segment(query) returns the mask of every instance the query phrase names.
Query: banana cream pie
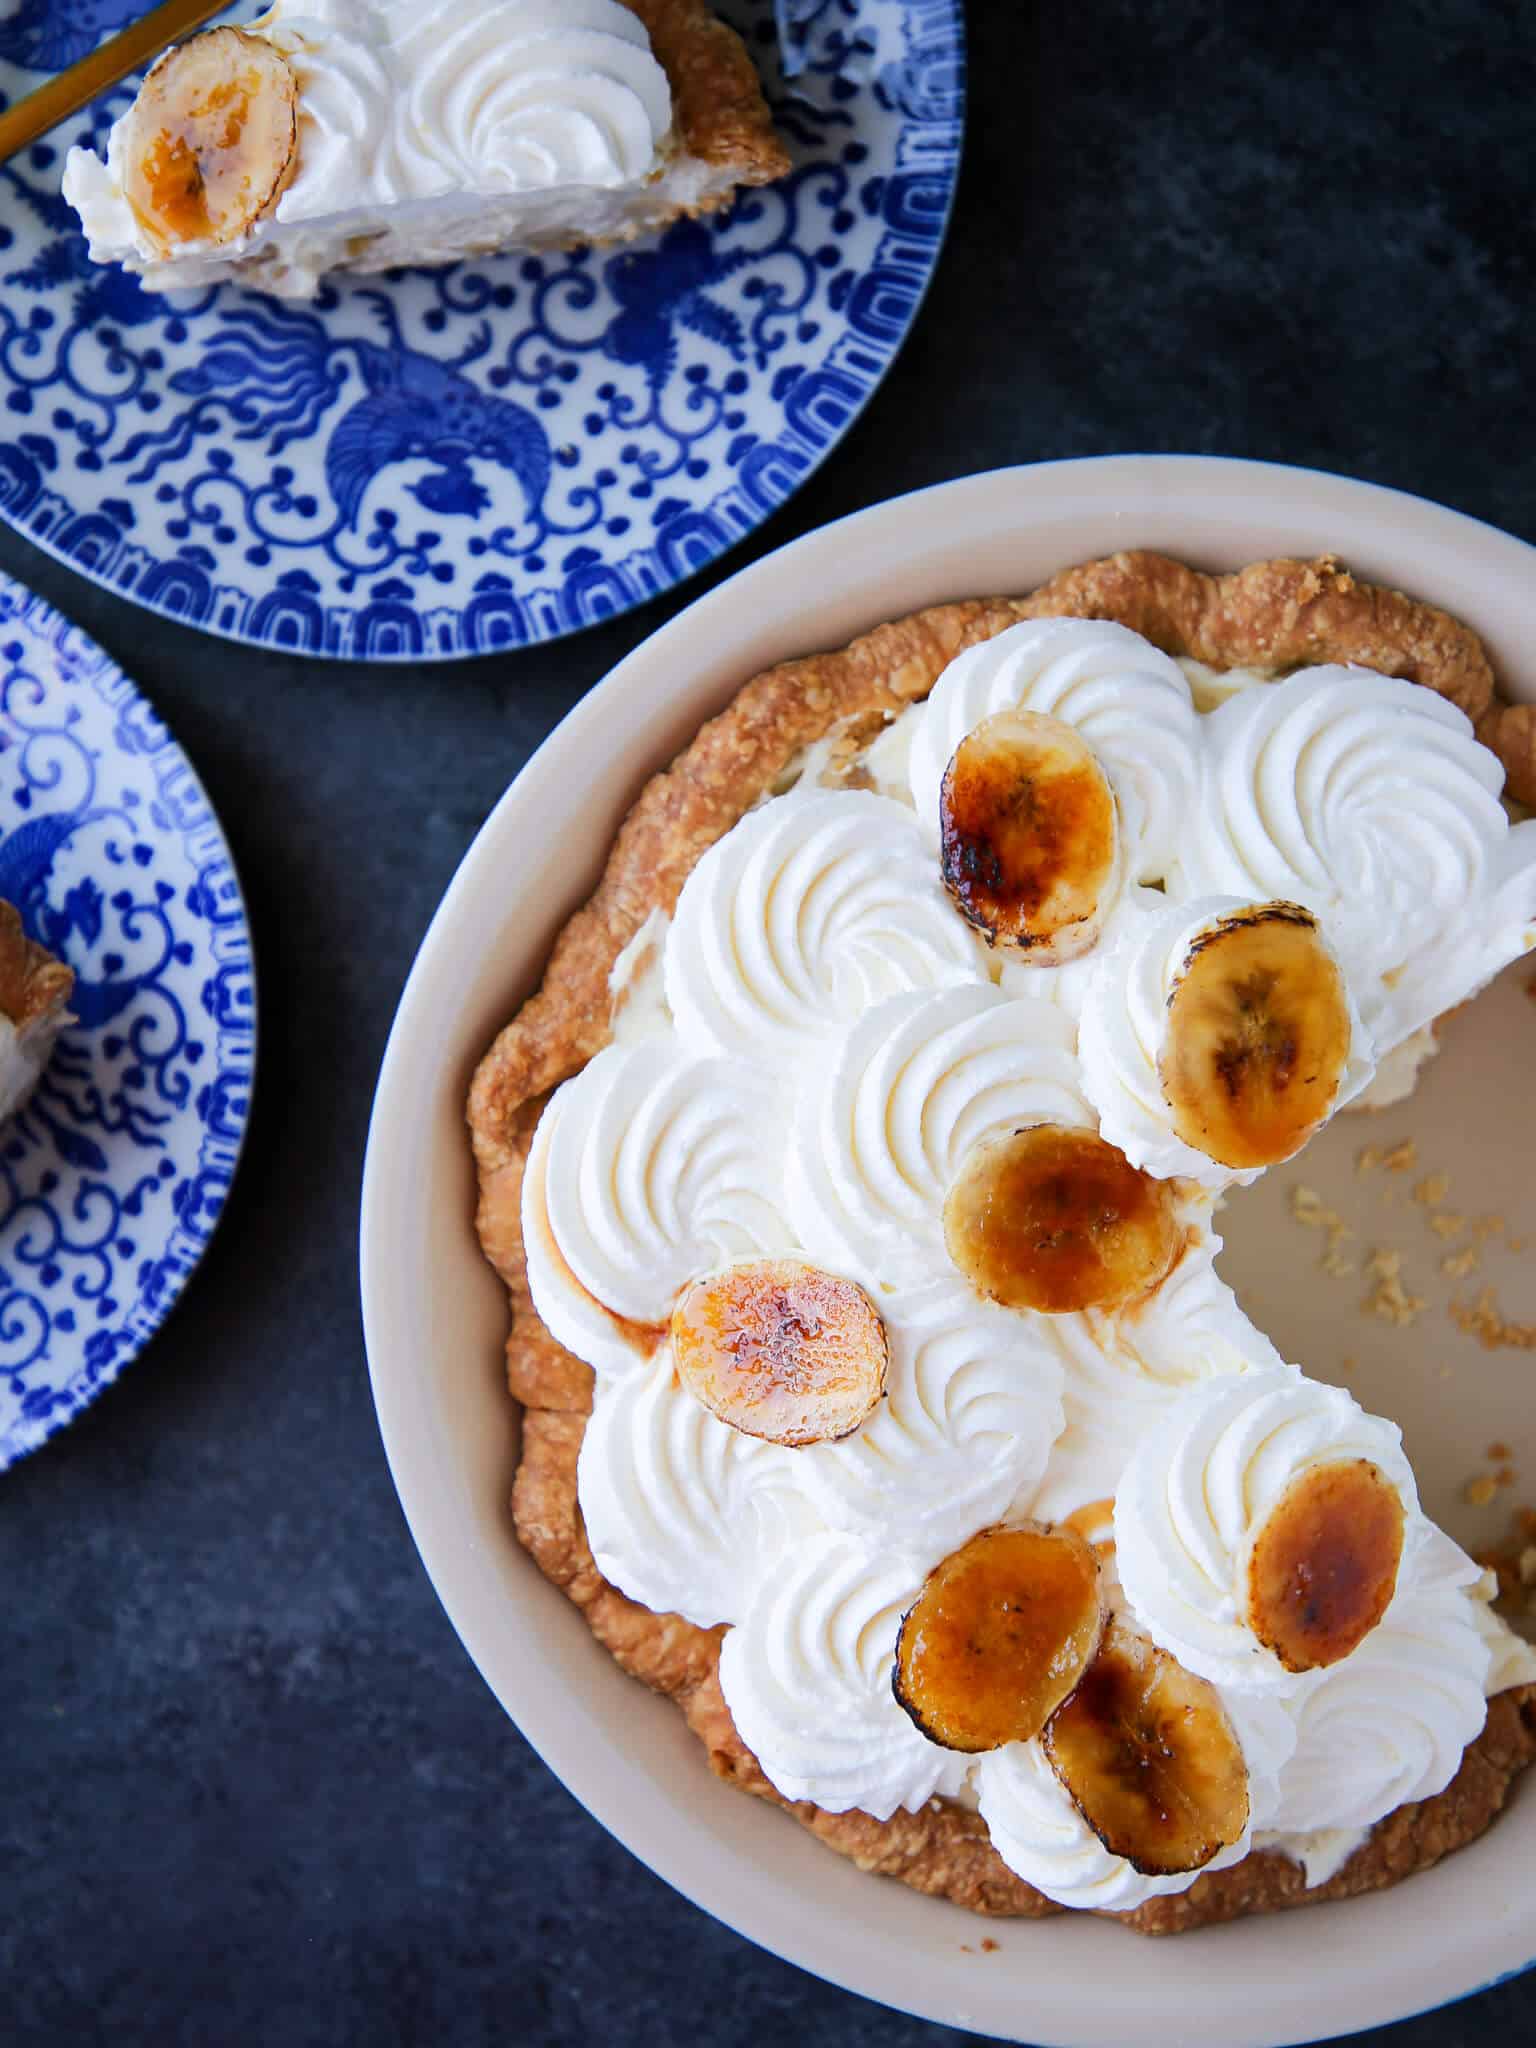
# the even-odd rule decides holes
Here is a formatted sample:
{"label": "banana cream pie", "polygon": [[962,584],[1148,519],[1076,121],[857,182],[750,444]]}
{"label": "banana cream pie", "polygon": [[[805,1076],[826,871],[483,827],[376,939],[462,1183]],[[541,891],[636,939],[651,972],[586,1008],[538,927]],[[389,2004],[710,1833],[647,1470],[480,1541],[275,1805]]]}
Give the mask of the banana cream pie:
{"label": "banana cream pie", "polygon": [[1217,579],[1138,553],[1071,569],[1027,598],[940,606],[752,680],[634,806],[596,894],[558,939],[544,983],[491,1047],[470,1094],[483,1246],[512,1293],[509,1387],[526,1412],[513,1507],[519,1537],[626,1670],[676,1699],[718,1773],[790,1812],[859,1865],[991,1914],[1097,1910],[1157,1933],[1372,1889],[1426,1866],[1483,1830],[1536,1750],[1536,1657],[1492,1611],[1493,1584],[1424,1513],[1397,1427],[1279,1355],[1218,1275],[1217,1203],[1287,1158],[1536,937],[1536,823],[1511,823],[1493,738],[1520,772],[1526,721],[1498,703],[1479,642],[1446,615],[1321,563],[1269,562]]}
{"label": "banana cream pie", "polygon": [[279,0],[251,26],[210,30],[163,57],[109,137],[105,160],[80,147],[69,153],[63,191],[85,228],[93,261],[122,263],[157,289],[199,288],[232,278],[279,297],[312,298],[327,273],[438,264],[508,248],[622,241],[726,204],[739,186],[768,183],[788,170],[745,47],[702,0],[316,0]]}

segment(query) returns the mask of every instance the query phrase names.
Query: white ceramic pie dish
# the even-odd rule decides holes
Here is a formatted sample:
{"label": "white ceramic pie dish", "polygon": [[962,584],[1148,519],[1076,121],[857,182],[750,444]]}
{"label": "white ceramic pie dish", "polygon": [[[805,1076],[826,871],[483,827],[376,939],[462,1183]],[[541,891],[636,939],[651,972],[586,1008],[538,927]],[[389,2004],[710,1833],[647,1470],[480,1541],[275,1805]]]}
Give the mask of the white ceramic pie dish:
{"label": "white ceramic pie dish", "polygon": [[[537,982],[552,935],[593,886],[613,834],[640,786],[748,676],[783,657],[838,645],[875,622],[945,598],[1026,590],[1063,566],[1123,547],[1151,546],[1215,570],[1276,554],[1338,553],[1362,577],[1402,587],[1463,617],[1482,634],[1507,690],[1536,701],[1536,549],[1462,516],[1378,487],[1283,467],[1203,458],[1121,457],[995,471],[880,505],[786,547],[704,596],[636,650],[565,719],[516,779],[470,848],[428,932],[402,999],[378,1085],[362,1196],[362,1296],[374,1393],[395,1482],[425,1565],[464,1644],[516,1724],[577,1798],[630,1849],[682,1892],[757,1942],[850,1989],[949,2025],[1062,2048],[1149,2048],[1195,2029],[1212,2048],[1274,2048],[1369,2027],[1453,1999],[1536,1961],[1536,1905],[1527,1880],[1536,1845],[1536,1787],[1527,1784],[1485,1839],[1407,1884],[1364,1899],[1154,1942],[1084,1915],[1031,1923],[987,1922],[857,1871],[779,1815],[714,1780],[676,1710],[626,1678],[516,1544],[507,1505],[518,1434],[501,1375],[506,1302],[473,1237],[474,1182],[462,1111],[470,1073],[495,1031]],[[1318,1248],[1285,1223],[1278,1180],[1234,1201],[1227,1271],[1286,1354],[1325,1376],[1350,1352],[1352,1391],[1404,1423],[1428,1507],[1469,1543],[1497,1533],[1457,1505],[1470,1458],[1492,1438],[1536,1444],[1536,1379],[1521,1353],[1481,1351],[1436,1315],[1405,1331],[1356,1321],[1356,1295],[1309,1276]],[[1512,1029],[1528,1008],[1509,976],[1461,1021],[1419,1099],[1369,1130],[1329,1131],[1308,1154],[1307,1178],[1345,1208],[1352,1152],[1366,1137],[1416,1135],[1425,1163],[1477,1170],[1479,1209],[1516,1201],[1535,1129],[1510,1145]],[[1454,1354],[1455,1387],[1437,1376]]]}

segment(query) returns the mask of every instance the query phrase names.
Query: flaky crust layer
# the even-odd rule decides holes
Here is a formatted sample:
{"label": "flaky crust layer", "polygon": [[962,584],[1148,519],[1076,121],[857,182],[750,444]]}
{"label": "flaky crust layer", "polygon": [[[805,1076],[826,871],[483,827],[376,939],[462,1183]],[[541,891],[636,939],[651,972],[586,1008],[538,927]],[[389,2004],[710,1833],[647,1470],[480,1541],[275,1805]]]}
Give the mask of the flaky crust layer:
{"label": "flaky crust layer", "polygon": [[[737,185],[762,185],[785,175],[791,164],[775,133],[753,62],[739,36],[715,16],[707,0],[624,0],[625,4],[645,25],[655,57],[666,73],[673,97],[674,123],[686,154],[732,175]],[[728,202],[729,192],[707,200],[702,210]]]}
{"label": "flaky crust layer", "polygon": [[[597,890],[557,938],[542,986],[494,1041],[474,1076],[467,1111],[481,1189],[476,1221],[483,1248],[510,1291],[512,1325],[506,1352],[509,1391],[524,1409],[523,1446],[512,1499],[517,1534],[546,1576],[580,1608],[597,1638],[628,1673],[677,1702],[719,1776],[787,1810],[816,1836],[860,1866],[988,1915],[1043,1917],[1062,1910],[1012,1873],[993,1849],[980,1815],[946,1800],[884,1822],[783,1800],[735,1731],[717,1681],[721,1628],[707,1630],[634,1604],[601,1578],[587,1545],[577,1500],[575,1464],[591,1403],[592,1371],[549,1337],[528,1296],[519,1214],[523,1166],[544,1102],[608,1040],[608,978],[617,956],[653,910],[672,911],[684,881],[704,851],[781,782],[799,751],[830,735],[844,735],[850,753],[885,718],[926,695],[955,654],[1027,617],[1078,616],[1118,619],[1171,653],[1219,666],[1289,667],[1325,661],[1353,661],[1416,680],[1455,701],[1486,733],[1513,714],[1495,703],[1492,672],[1476,635],[1443,612],[1391,591],[1358,583],[1332,560],[1264,562],[1215,578],[1141,550],[1070,568],[1024,599],[982,599],[937,606],[878,627],[843,649],[782,664],[753,679],[642,792],[620,830]],[[1435,1798],[1392,1813],[1330,1882],[1310,1890],[1289,1859],[1265,1852],[1119,1917],[1144,1933],[1166,1933],[1374,1890],[1426,1868],[1483,1831],[1504,1803],[1514,1778],[1536,1757],[1536,1686],[1500,1694],[1450,1786]]]}
{"label": "flaky crust layer", "polygon": [[0,1011],[21,1032],[45,1019],[57,1018],[66,1006],[74,986],[74,972],[41,945],[26,936],[18,909],[11,903],[0,898]]}

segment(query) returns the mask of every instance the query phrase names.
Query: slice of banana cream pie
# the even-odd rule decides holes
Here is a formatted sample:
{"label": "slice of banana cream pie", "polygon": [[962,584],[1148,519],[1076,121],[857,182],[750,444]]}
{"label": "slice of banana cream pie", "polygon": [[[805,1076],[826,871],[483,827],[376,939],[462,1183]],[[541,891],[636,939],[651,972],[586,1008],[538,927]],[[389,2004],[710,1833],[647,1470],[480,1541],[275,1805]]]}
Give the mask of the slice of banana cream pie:
{"label": "slice of banana cream pie", "polygon": [[312,298],[326,274],[445,263],[506,248],[619,242],[726,204],[738,187],[768,183],[788,170],[744,44],[699,0],[280,0],[252,25],[203,33],[163,57],[110,135],[104,160],[84,148],[70,151],[63,191],[83,222],[94,261],[121,263],[158,289],[198,288],[231,278],[280,297]]}
{"label": "slice of banana cream pie", "polygon": [[628,1670],[676,1699],[721,1774],[792,1813],[858,1864],[989,1913],[1109,1912],[1158,1933],[1392,1884],[1480,1833],[1536,1750],[1536,1657],[1494,1613],[1493,1584],[1425,1514],[1398,1427],[1281,1357],[1220,1277],[1217,1206],[1302,1147],[1400,1053],[1536,941],[1536,822],[1511,822],[1500,763],[1474,730],[1499,731],[1490,666],[1472,632],[1429,606],[1356,582],[1330,562],[1268,562],[1216,579],[1151,555],[1124,555],[1069,571],[1025,599],[943,605],[754,679],[635,804],[596,894],[557,942],[544,983],[487,1053],[470,1094],[483,1246],[512,1293],[509,1386],[526,1410],[513,1508],[520,1539]]}

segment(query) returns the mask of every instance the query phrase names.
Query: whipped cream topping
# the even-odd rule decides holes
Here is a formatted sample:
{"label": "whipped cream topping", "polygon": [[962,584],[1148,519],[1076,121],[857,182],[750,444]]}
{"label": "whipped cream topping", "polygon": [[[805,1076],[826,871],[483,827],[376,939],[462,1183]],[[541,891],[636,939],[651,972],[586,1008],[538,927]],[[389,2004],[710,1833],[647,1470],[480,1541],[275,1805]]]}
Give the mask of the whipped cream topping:
{"label": "whipped cream topping", "polygon": [[55,1010],[17,1026],[12,1018],[0,1011],[0,1124],[16,1114],[29,1100],[51,1058],[56,1042],[66,1024],[74,1021],[64,1003]]}
{"label": "whipped cream topping", "polygon": [[578,1460],[578,1489],[587,1536],[598,1569],[623,1593],[658,1612],[674,1612],[703,1627],[734,1618],[745,1606],[756,1579],[801,1526],[815,1523],[804,1511],[789,1466],[793,1454],[745,1435],[720,1421],[679,1386],[669,1351],[663,1346],[648,1368],[598,1381]]}
{"label": "whipped cream topping", "polygon": [[1281,1775],[1279,1805],[1270,1825],[1283,1832],[1367,1828],[1400,1805],[1443,1791],[1459,1767],[1464,1750],[1483,1728],[1492,1651],[1479,1620],[1486,1606],[1476,1595],[1477,1569],[1449,1539],[1433,1531],[1418,1570],[1401,1586],[1381,1623],[1340,1663],[1304,1678],[1287,1703],[1298,1727],[1295,1753]]}
{"label": "whipped cream topping", "polygon": [[982,1758],[974,1774],[979,1809],[995,1849],[1011,1870],[1060,1905],[1079,1910],[1130,1911],[1150,1897],[1188,1888],[1193,1875],[1144,1875],[1097,1838],[1051,1767],[1039,1741],[1010,1744]]}
{"label": "whipped cream topping", "polygon": [[787,1203],[801,1243],[831,1248],[841,1260],[891,1286],[954,1273],[943,1239],[942,1204],[965,1156],[977,1142],[1041,1121],[1091,1128],[1095,1119],[1078,1086],[1071,1022],[1060,1008],[1046,1003],[1007,999],[989,983],[893,997],[867,1012],[842,1039],[824,1074],[807,1080],[786,1172]]}
{"label": "whipped cream topping", "polygon": [[358,260],[367,241],[379,241],[366,266],[450,260],[474,248],[496,248],[515,231],[544,237],[623,227],[622,213],[608,220],[604,196],[636,190],[663,166],[672,128],[671,90],[639,18],[616,0],[280,0],[247,31],[267,38],[291,65],[299,93],[298,167],[272,212],[235,244],[188,243],[172,261],[163,261],[123,193],[129,128],[120,120],[109,135],[106,162],[80,147],[69,152],[63,194],[80,215],[94,262],[123,262],[163,288],[189,287],[236,273],[245,258],[259,258],[262,287],[287,296],[312,296],[325,269]]}
{"label": "whipped cream topping", "polygon": [[1397,1425],[1364,1412],[1343,1390],[1307,1379],[1291,1366],[1221,1378],[1185,1394],[1138,1445],[1121,1478],[1114,1511],[1118,1566],[1129,1607],[1146,1632],[1191,1670],[1221,1685],[1294,1690],[1298,1680],[1256,1636],[1247,1618],[1244,1578],[1251,1541],[1290,1482],[1316,1464],[1359,1459],[1372,1461],[1401,1496],[1407,1521],[1399,1585],[1413,1573],[1415,1550],[1428,1532]]}
{"label": "whipped cream topping", "polygon": [[900,1808],[915,1812],[937,1793],[953,1792],[963,1783],[972,1759],[929,1742],[892,1695],[891,1678],[898,1627],[936,1556],[918,1562],[902,1554],[878,1555],[843,1532],[810,1536],[759,1581],[754,1597],[723,1643],[718,1677],[736,1728],[774,1785],[789,1799],[810,1799],[829,1813],[860,1809],[883,1821]]}
{"label": "whipped cream topping", "polygon": [[542,1323],[556,1342],[592,1367],[597,1376],[628,1372],[651,1358],[660,1335],[657,1329],[636,1327],[611,1311],[582,1285],[568,1264],[555,1235],[549,1212],[549,1163],[552,1146],[566,1107],[558,1091],[540,1117],[528,1154],[521,1191],[521,1230],[526,1274],[531,1300]]}
{"label": "whipped cream topping", "polygon": [[1160,889],[1133,884],[1122,887],[1109,907],[1096,945],[1075,959],[1059,964],[1042,964],[1033,954],[1002,958],[997,984],[1011,997],[1043,998],[1059,1004],[1075,1021],[1081,1017],[1095,970],[1119,945],[1132,943],[1147,919],[1165,909],[1167,898]]}
{"label": "whipped cream topping", "polygon": [[1191,1231],[1194,1239],[1173,1272],[1150,1297],[1111,1316],[1097,1311],[1032,1319],[1058,1351],[1063,1369],[1063,1430],[1053,1447],[1045,1477],[1027,1504],[1031,1516],[1055,1522],[1093,1503],[1110,1501],[1138,1444],[1190,1388],[1221,1376],[1286,1369],[1273,1344],[1248,1320],[1213,1265],[1221,1241],[1207,1228]]}
{"label": "whipped cream topping", "polygon": [[701,858],[682,889],[664,959],[667,1000],[680,1037],[692,1049],[759,1061],[785,1071],[888,995],[989,979],[981,947],[952,904],[910,809],[868,792],[812,791],[785,796],[748,815]]}
{"label": "whipped cream topping", "polygon": [[658,908],[651,910],[616,959],[608,977],[611,1037],[615,1043],[628,1044],[639,1038],[668,1030],[672,1021],[666,1004],[663,969],[663,954],[670,921],[666,913]]}
{"label": "whipped cream topping", "polygon": [[[529,1274],[536,1309],[558,1337],[545,1305],[566,1326],[586,1327],[593,1312],[563,1294],[561,1267],[600,1309],[643,1326],[667,1323],[677,1295],[689,1280],[725,1262],[785,1251],[794,1244],[782,1210],[779,1140],[784,1114],[774,1081],[746,1063],[690,1055],[670,1033],[605,1048],[551,1100],[555,1123],[539,1175],[524,1177],[525,1229],[531,1204],[543,1203],[532,1215]],[[559,1255],[560,1264],[533,1253],[533,1241]]]}
{"label": "whipped cream topping", "polygon": [[[1497,1577],[1477,1569],[1440,1531],[1427,1537],[1413,1581],[1400,1590],[1382,1624],[1341,1667],[1318,1676],[1286,1703],[1298,1723],[1298,1749],[1282,1778],[1276,1830],[1256,1837],[1256,1846],[1277,1849],[1302,1865],[1309,1888],[1327,1882],[1368,1838],[1372,1825],[1402,1801],[1434,1796],[1456,1772],[1465,1744],[1482,1730],[1484,1712],[1476,1693],[1491,1697],[1512,1686],[1536,1682],[1536,1653],[1492,1609]],[[1357,1815],[1355,1821],[1308,1827],[1303,1817],[1320,1812]],[[1487,1657],[1478,1686],[1478,1662],[1469,1631],[1480,1639]]]}
{"label": "whipped cream topping", "polygon": [[1021,1317],[979,1299],[953,1277],[904,1293],[882,1295],[878,1304],[891,1348],[886,1398],[862,1430],[847,1440],[816,1445],[794,1454],[795,1476],[827,1524],[864,1535],[872,1544],[893,1539],[941,1557],[1005,1514],[1013,1500],[1035,1489],[1062,1426],[1062,1363],[1041,1319]]}
{"label": "whipped cream topping", "polygon": [[[611,977],[615,1043],[551,1098],[531,1147],[522,1191],[529,1288],[552,1335],[594,1366],[599,1379],[577,1480],[598,1568],[633,1599],[705,1624],[727,1623],[720,1678],[738,1729],[779,1791],[836,1810],[918,1810],[936,1794],[976,1801],[1006,1862],[1062,1904],[1125,1910],[1198,1874],[1146,1879],[1096,1840],[1035,1742],[970,1759],[920,1736],[890,1690],[897,1628],[932,1565],[996,1521],[1072,1519],[1100,1548],[1106,1602],[1218,1688],[1250,1767],[1250,1832],[1210,1868],[1239,1860],[1254,1838],[1299,1859],[1317,1883],[1364,1839],[1373,1816],[1446,1781],[1482,1720],[1482,1694],[1536,1675],[1536,1658],[1495,1617],[1468,1561],[1424,1522],[1396,1430],[1285,1364],[1217,1275],[1213,1199],[1236,1178],[1176,1140],[1157,1074],[1167,1000],[1198,931],[1251,895],[1188,898],[1186,870],[1167,861],[1164,888],[1125,887],[1095,952],[1063,969],[1026,968],[986,954],[942,893],[927,801],[966,726],[1015,701],[1070,717],[1101,752],[1143,849],[1168,811],[1180,846],[1214,771],[1188,765],[1215,720],[1286,689],[1258,674],[1197,720],[1183,675],[1121,631],[1078,620],[1025,629],[1019,651],[971,649],[923,704],[892,721],[855,768],[882,792],[818,787],[834,756],[812,750],[795,785],[749,814],[697,864],[670,924],[658,912],[633,939]],[[1152,1296],[1113,1314],[1036,1315],[980,1301],[949,1262],[941,1225],[945,1195],[974,1144],[1039,1120],[1102,1130],[1148,1170],[1176,1178],[1184,1255]],[[859,1281],[881,1314],[891,1351],[886,1396],[852,1437],[791,1450],[738,1435],[701,1408],[674,1377],[663,1328],[681,1286],[733,1258],[792,1253]],[[1370,1457],[1404,1497],[1409,1537],[1388,1617],[1330,1670],[1293,1676],[1255,1638],[1242,1612],[1250,1542],[1285,1486],[1312,1463]],[[1477,930],[1524,840],[1478,870]],[[1359,1025],[1341,1102],[1370,1076],[1369,1037]],[[1223,695],[1211,678],[1193,677],[1203,702]]]}
{"label": "whipped cream topping", "polygon": [[1512,828],[1499,799],[1504,771],[1492,753],[1477,742],[1466,714],[1428,688],[1363,669],[1332,666],[1301,671],[1268,687],[1243,691],[1203,720],[1204,766],[1201,797],[1178,844],[1178,890],[1183,896],[1227,891],[1251,899],[1286,898],[1310,908],[1323,920],[1382,1051],[1480,987],[1530,942],[1536,917],[1536,821]]}
{"label": "whipped cream topping", "polygon": [[[1098,1116],[1101,1132],[1137,1165],[1161,1178],[1186,1177],[1211,1190],[1253,1182],[1264,1168],[1232,1169],[1213,1160],[1177,1136],[1162,1085],[1161,1062],[1167,1044],[1169,1004],[1200,935],[1256,898],[1209,896],[1169,901],[1160,912],[1133,920],[1113,953],[1095,952],[1083,1000],[1078,1043],[1083,1089]],[[1368,1083],[1374,1070],[1370,1040],[1358,1016],[1346,976],[1352,1023],[1351,1052],[1334,1107],[1343,1106]]]}
{"label": "whipped cream topping", "polygon": [[[1041,1742],[1010,1744],[981,1758],[974,1772],[979,1808],[998,1854],[1018,1875],[1064,1907],[1114,1912],[1129,1911],[1152,1897],[1186,1890],[1199,1873],[1145,1874],[1105,1846],[1093,1832],[1051,1766]],[[1249,1822],[1240,1838],[1203,1867],[1212,1873],[1241,1861],[1251,1848],[1253,1828],[1265,1824],[1276,1811],[1280,1774],[1296,1746],[1295,1724],[1276,1701],[1222,1692],[1221,1700],[1241,1747],[1249,1775]]]}
{"label": "whipped cream topping", "polygon": [[671,123],[670,89],[639,18],[615,0],[278,0],[257,26],[290,59],[298,79],[302,109],[300,169],[276,209],[279,221],[295,222],[335,213],[338,192],[364,203],[393,206],[458,190],[509,192],[622,185],[645,176]]}
{"label": "whipped cream topping", "polygon": [[958,743],[989,715],[1014,708],[1052,715],[1077,728],[1099,757],[1119,800],[1132,880],[1161,880],[1172,864],[1186,815],[1193,803],[1199,775],[1197,722],[1187,681],[1178,664],[1135,633],[1114,623],[1076,619],[1047,619],[1022,623],[962,652],[943,672],[922,709],[910,743],[909,772],[912,797],[920,825],[934,844],[938,840],[940,785]]}

